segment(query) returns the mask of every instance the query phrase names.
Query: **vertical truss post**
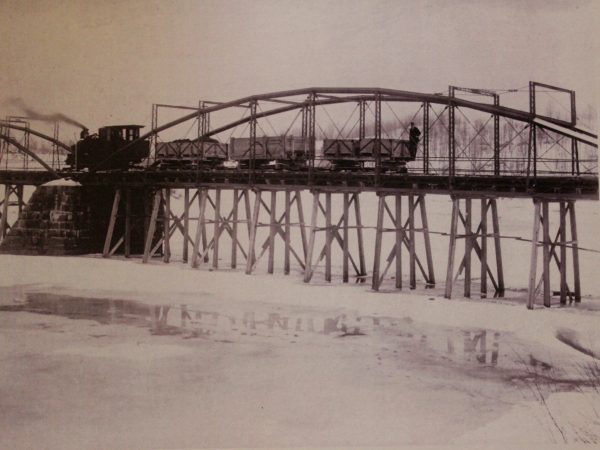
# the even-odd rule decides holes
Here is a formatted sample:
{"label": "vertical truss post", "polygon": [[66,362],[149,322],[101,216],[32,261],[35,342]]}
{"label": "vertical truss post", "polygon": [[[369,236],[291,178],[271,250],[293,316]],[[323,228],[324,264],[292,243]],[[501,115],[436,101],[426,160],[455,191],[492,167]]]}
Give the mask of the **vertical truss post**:
{"label": "vertical truss post", "polygon": [[[494,139],[494,150],[494,168],[493,168],[495,177],[500,175],[500,117],[497,113],[493,115]],[[493,98],[494,106],[500,106],[499,96],[497,93],[493,93]]]}
{"label": "vertical truss post", "polygon": [[319,203],[319,198],[320,192],[316,190],[312,192],[313,196],[313,203],[311,217],[310,234],[305,267],[304,282],[308,283],[311,279],[313,275],[313,269],[312,262],[313,256],[316,237],[317,227],[317,222]]}
{"label": "vertical truss post", "polygon": [[270,214],[269,232],[268,243],[268,273],[273,275],[274,271],[275,240],[278,224],[276,216],[276,205],[277,193],[276,189],[271,191]]}
{"label": "vertical truss post", "polygon": [[422,143],[423,149],[423,173],[428,175],[429,171],[429,131],[430,123],[429,118],[430,102],[423,102],[423,139]]}
{"label": "vertical truss post", "polygon": [[[473,222],[473,212],[472,203],[473,197],[464,197],[452,196],[453,205],[452,212],[448,262],[446,278],[445,297],[451,298],[453,285],[464,270],[464,295],[468,299],[471,295],[472,276],[473,272],[472,259],[473,252],[478,257],[480,264],[481,283],[480,288],[481,298],[486,298],[488,291],[487,284],[490,280],[495,290],[494,297],[502,297],[504,293],[504,281],[496,197],[480,197],[481,210],[479,224]],[[454,260],[456,252],[456,242],[463,237],[465,241],[464,254],[456,274],[454,274]],[[492,272],[488,259],[488,237],[493,237],[496,260],[496,273]],[[492,213],[493,234],[488,233],[488,215]],[[464,230],[464,234],[459,234],[458,229],[459,223]],[[461,201],[464,201],[464,215],[461,207]]]}
{"label": "vertical truss post", "polygon": [[255,192],[255,201],[252,215],[251,224],[250,238],[248,254],[246,269],[246,274],[251,274],[255,259],[255,250],[256,236],[258,225],[258,220],[260,211],[260,207],[261,197],[262,193],[260,189]]}
{"label": "vertical truss post", "polygon": [[251,118],[249,123],[250,127],[250,150],[249,173],[249,183],[252,185],[255,179],[256,159],[256,145],[257,117],[256,118],[257,111],[257,101],[253,99],[250,103],[250,116]]}
{"label": "vertical truss post", "polygon": [[357,103],[359,103],[359,139],[364,139],[366,135],[366,117],[367,103],[365,100],[361,100]]}
{"label": "vertical truss post", "polygon": [[291,238],[290,233],[291,223],[290,218],[291,214],[290,191],[286,189],[285,192],[285,211],[284,234],[284,274],[288,275],[290,272],[290,262]]}
{"label": "vertical truss post", "polygon": [[448,165],[449,183],[451,187],[454,181],[455,171],[455,145],[456,147],[455,138],[455,106],[453,101],[454,95],[454,87],[450,86],[449,89],[449,100],[448,113],[449,111],[448,119],[449,123],[448,124]]}
{"label": "vertical truss post", "polygon": [[363,233],[363,229],[361,216],[360,201],[360,197],[358,193],[353,194],[354,201],[355,219],[357,235],[358,254],[359,260],[359,282],[364,283],[367,275],[366,268],[364,248]]}
{"label": "vertical truss post", "polygon": [[325,203],[326,201],[325,213],[326,227],[325,232],[326,236],[325,249],[325,279],[327,282],[331,282],[331,273],[332,251],[332,243],[333,235],[331,213],[331,192],[325,192]]}
{"label": "vertical truss post", "polygon": [[127,258],[131,256],[131,231],[132,227],[131,218],[131,189],[127,187],[125,198],[125,239],[124,256]]}
{"label": "vertical truss post", "polygon": [[[537,134],[536,125],[533,121],[530,125],[529,147],[528,156],[528,162],[527,177],[529,177],[532,169],[533,175],[534,181],[537,177]],[[536,94],[535,90],[536,84],[533,82],[529,82],[529,101],[530,113],[534,116],[536,113]]]}
{"label": "vertical truss post", "polygon": [[152,245],[155,232],[156,228],[156,224],[161,204],[162,197],[162,193],[160,189],[155,192],[153,203],[152,210],[146,234],[146,239],[144,249],[144,254],[142,260],[143,263],[147,263],[153,254],[153,249]]}
{"label": "vertical truss post", "polygon": [[568,207],[570,219],[572,249],[574,281],[574,294],[575,302],[578,303],[581,301],[580,274],[579,263],[578,242],[576,221],[575,206],[575,201],[568,201]]}
{"label": "vertical truss post", "polygon": [[[151,165],[154,160],[156,160],[156,150],[158,138],[157,134],[153,133],[151,136],[150,141],[151,150],[150,154],[151,156],[148,160],[148,165]],[[152,106],[151,129],[153,132],[158,126],[158,105],[154,104]]]}
{"label": "vertical truss post", "polygon": [[314,179],[314,167],[316,155],[316,147],[315,149],[316,141],[316,109],[315,105],[316,95],[314,92],[309,96],[308,116],[308,120],[307,124],[308,128],[309,146],[309,154],[308,177],[308,184],[312,186]]}
{"label": "vertical truss post", "polygon": [[[435,282],[433,272],[433,264],[426,216],[425,201],[425,195],[421,194],[417,196],[410,194],[406,196],[408,214],[408,218],[403,221],[402,212],[402,194],[393,194],[379,193],[378,208],[372,286],[374,290],[378,291],[395,259],[395,287],[400,290],[403,284],[402,279],[402,246],[408,250],[409,262],[408,266],[409,284],[410,289],[415,289],[417,269],[419,270],[425,282],[425,287],[432,287]],[[395,242],[385,261],[385,267],[381,270],[381,262],[383,234],[387,232],[394,232]],[[416,232],[422,232],[426,254],[426,268],[421,261],[417,252],[416,243]],[[395,203],[394,212],[385,201],[387,195],[394,197]],[[421,228],[416,228],[416,211],[419,207],[421,211]],[[385,228],[386,213],[394,228]]]}
{"label": "vertical truss post", "polygon": [[343,253],[343,282],[346,283],[349,281],[349,250],[348,246],[349,236],[348,230],[349,224],[349,206],[350,208],[349,194],[346,192],[344,192],[343,197],[343,245],[342,249]]}
{"label": "vertical truss post", "polygon": [[375,117],[374,132],[375,136],[374,147],[376,163],[375,178],[375,186],[379,186],[380,182],[381,172],[381,134],[382,130],[381,115],[381,94],[377,92],[375,103]]}

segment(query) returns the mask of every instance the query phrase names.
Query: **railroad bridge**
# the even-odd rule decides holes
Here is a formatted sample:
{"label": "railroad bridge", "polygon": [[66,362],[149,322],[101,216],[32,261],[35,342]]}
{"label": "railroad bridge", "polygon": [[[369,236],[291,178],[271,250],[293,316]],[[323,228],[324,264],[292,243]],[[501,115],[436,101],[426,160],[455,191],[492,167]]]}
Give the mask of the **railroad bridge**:
{"label": "railroad bridge", "polygon": [[[264,259],[270,274],[279,263],[287,275],[295,265],[302,272],[305,283],[313,280],[317,266],[323,264],[325,281],[332,281],[332,271],[341,266],[342,280],[369,281],[375,291],[390,280],[401,290],[406,277],[409,288],[437,286],[436,270],[443,270],[445,297],[456,295],[456,282],[462,275],[463,295],[471,298],[477,268],[480,297],[505,295],[499,199],[508,198],[532,198],[532,226],[527,305],[531,309],[539,301],[549,308],[555,295],[561,304],[581,301],[580,269],[575,207],[578,200],[598,200],[597,136],[579,126],[574,91],[530,81],[527,91],[529,108],[525,110],[500,105],[500,92],[451,86],[446,94],[428,94],[382,88],[310,88],[252,96],[223,103],[202,101],[197,106],[153,105],[151,130],[117,151],[126,153],[136,141],[150,140],[152,153],[140,166],[125,170],[107,170],[105,161],[78,172],[64,166],[64,156],[73,149],[60,140],[57,123],[52,136],[36,131],[27,117],[8,118],[0,123],[1,154],[0,181],[5,186],[0,223],[0,251],[20,253],[6,243],[12,235],[16,243],[29,223],[48,238],[48,228],[63,240],[67,235],[75,244],[64,253],[83,253],[97,249],[107,258],[120,253],[127,257],[138,255],[144,263],[159,257],[166,263],[172,260],[174,236],[182,239],[181,259],[195,267],[205,264],[218,270],[224,245],[228,243],[229,266],[253,273]],[[246,161],[236,166],[195,164],[163,167],[158,163],[157,148],[163,143],[187,138],[196,156],[204,156],[209,139],[225,142],[235,136],[246,138],[250,148]],[[301,136],[309,156],[301,169],[259,164],[256,156],[260,139],[265,136]],[[321,150],[323,139],[370,139],[374,148],[372,166],[336,170]],[[453,206],[448,222],[448,255],[433,255],[426,203],[429,195],[449,195]],[[401,172],[382,164],[382,141],[407,138],[412,121],[422,128],[416,158]],[[69,177],[78,183],[46,187],[46,220],[33,204],[40,187],[27,206],[23,188]],[[366,242],[361,197],[376,194],[377,202],[373,242]],[[566,99],[566,118],[549,117],[538,110],[543,93]],[[71,224],[77,216],[95,230],[80,246],[82,232]],[[32,137],[48,144],[43,152],[29,144]],[[181,194],[179,211],[173,206],[175,189]],[[283,256],[274,251],[278,240],[283,247]],[[554,270],[559,279],[550,280]]]}

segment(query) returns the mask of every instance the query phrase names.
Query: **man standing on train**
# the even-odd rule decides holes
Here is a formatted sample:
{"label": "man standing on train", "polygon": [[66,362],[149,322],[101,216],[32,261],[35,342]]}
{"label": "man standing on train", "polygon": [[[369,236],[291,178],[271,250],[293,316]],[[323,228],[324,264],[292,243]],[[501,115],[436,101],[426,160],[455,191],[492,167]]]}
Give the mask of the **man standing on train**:
{"label": "man standing on train", "polygon": [[411,122],[409,132],[409,148],[410,154],[413,159],[416,157],[417,150],[417,146],[420,140],[421,131],[416,127],[415,128],[414,122]]}

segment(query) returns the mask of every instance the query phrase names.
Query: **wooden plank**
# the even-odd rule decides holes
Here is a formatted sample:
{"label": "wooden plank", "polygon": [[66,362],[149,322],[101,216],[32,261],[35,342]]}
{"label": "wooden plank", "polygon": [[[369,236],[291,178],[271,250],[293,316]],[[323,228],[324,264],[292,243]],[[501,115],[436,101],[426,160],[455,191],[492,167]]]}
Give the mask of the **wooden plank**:
{"label": "wooden plank", "polygon": [[397,289],[402,289],[402,259],[401,252],[404,235],[402,227],[402,218],[401,214],[402,200],[402,196],[399,194],[395,194],[395,230],[395,243],[394,247],[395,251],[395,260],[396,264],[395,279],[395,285]]}
{"label": "wooden plank", "polygon": [[256,236],[258,225],[258,221],[261,203],[261,191],[257,190],[255,194],[255,199],[253,212],[251,222],[250,220],[251,226],[250,238],[246,268],[246,274],[251,274],[254,265],[255,255],[255,246]]}
{"label": "wooden plank", "polygon": [[290,234],[291,230],[290,226],[291,218],[291,204],[292,200],[290,191],[286,189],[285,192],[285,212],[284,239],[284,274],[288,275],[290,272],[290,246],[291,238]]}
{"label": "wooden plank", "polygon": [[317,227],[317,220],[319,204],[319,191],[313,191],[313,205],[312,210],[309,241],[307,249],[307,253],[305,267],[304,282],[309,283],[313,275],[312,259],[313,255],[316,237]]}
{"label": "wooden plank", "polygon": [[150,258],[150,253],[152,249],[152,243],[154,235],[156,228],[156,223],[161,202],[162,194],[159,189],[154,195],[153,206],[147,230],[144,250],[144,254],[142,260],[143,263],[147,263]]}
{"label": "wooden plank", "polygon": [[380,276],[380,264],[383,229],[383,224],[385,208],[385,195],[378,195],[378,202],[377,223],[375,244],[374,259],[372,279],[372,290],[378,291],[381,283]]}
{"label": "wooden plank", "polygon": [[428,220],[426,208],[425,195],[421,195],[419,205],[420,206],[421,218],[426,255],[427,269],[426,287],[435,287],[435,278],[433,260],[428,223]]}
{"label": "wooden plank", "polygon": [[232,243],[231,248],[231,268],[237,268],[237,258],[238,236],[238,222],[239,196],[238,189],[234,189],[233,192],[232,222],[231,227],[231,239]]}
{"label": "wooden plank", "polygon": [[456,240],[458,217],[458,211],[459,207],[458,203],[458,199],[452,198],[451,228],[450,232],[448,260],[446,277],[445,292],[445,298],[451,299],[452,292],[454,264],[456,245]]}
{"label": "wooden plank", "polygon": [[326,192],[325,196],[326,198],[326,209],[325,213],[326,227],[326,239],[325,246],[326,250],[325,263],[325,280],[330,283],[331,280],[332,245],[332,238],[333,234],[332,225],[332,216],[331,218],[332,211],[331,196],[331,192]]}
{"label": "wooden plank", "polygon": [[534,309],[537,288],[536,284],[537,272],[537,251],[539,243],[540,219],[540,202],[534,199],[534,218],[532,238],[532,247],[530,261],[530,268],[528,293],[527,309]]}
{"label": "wooden plank", "polygon": [[549,229],[550,222],[549,213],[549,203],[546,199],[542,201],[543,220],[543,272],[543,299],[545,307],[551,307],[551,300],[550,271],[550,263],[551,259],[550,248],[551,243]]}
{"label": "wooden plank", "polygon": [[412,194],[408,196],[409,210],[409,276],[410,280],[409,283],[410,289],[416,289],[416,259],[415,226],[415,204],[414,197]]}
{"label": "wooden plank", "polygon": [[355,219],[357,234],[357,240],[359,256],[360,276],[361,276],[360,281],[365,282],[366,272],[365,255],[364,250],[363,231],[361,214],[360,203],[360,194],[358,193],[353,194],[355,210]]}
{"label": "wooden plank", "polygon": [[272,189],[271,194],[270,211],[269,234],[268,247],[269,251],[268,258],[268,273],[273,275],[274,271],[274,259],[275,241],[277,221],[276,214],[276,205],[277,191]]}
{"label": "wooden plank", "polygon": [[480,288],[480,292],[481,298],[487,298],[487,272],[488,268],[487,257],[487,219],[488,203],[488,199],[482,197],[481,202],[481,218],[480,222],[481,236],[481,249],[480,256],[481,268],[480,277],[481,281]]}
{"label": "wooden plank", "polygon": [[171,190],[167,188],[163,190],[164,206],[163,213],[164,211],[163,224],[164,231],[163,234],[163,262],[169,263],[171,254],[170,247],[170,231],[171,227],[170,216],[170,204]]}
{"label": "wooden plank", "polygon": [[[206,223],[207,223],[205,215],[206,215],[206,208],[202,217],[201,215],[202,225],[201,230],[202,234],[201,239],[202,237],[203,257],[203,261],[207,263],[209,260],[208,251],[207,234],[207,230]],[[209,189],[204,189],[205,201],[204,199],[205,209],[207,204],[215,205],[210,197],[210,193]],[[214,240],[214,235],[213,238]]]}
{"label": "wooden plank", "polygon": [[580,271],[579,260],[578,243],[576,219],[575,208],[575,201],[569,201],[568,206],[570,217],[571,236],[572,254],[573,261],[574,283],[574,290],[575,302],[578,303],[581,301],[581,294]]}
{"label": "wooden plank", "polygon": [[343,260],[342,275],[343,283],[348,283],[349,279],[349,236],[349,229],[348,231],[349,223],[349,193],[345,192],[343,194],[343,219],[342,228],[343,226],[342,235],[343,233],[342,242]]}
{"label": "wooden plank", "polygon": [[559,206],[560,210],[559,232],[560,240],[560,264],[559,268],[560,272],[560,303],[564,305],[567,303],[567,259],[566,236],[566,216],[567,212],[566,207],[566,202],[561,201]]}
{"label": "wooden plank", "polygon": [[[117,217],[121,194],[121,189],[116,189],[113,201],[107,232],[105,239],[103,251],[102,256],[105,258],[109,257],[114,230]],[[8,202],[6,200],[5,204],[6,206]]]}
{"label": "wooden plank", "polygon": [[183,228],[183,233],[184,237],[183,241],[182,258],[183,262],[186,263],[188,262],[189,252],[189,241],[188,243],[189,235],[189,208],[190,204],[189,193],[189,188],[184,188],[184,205]]}

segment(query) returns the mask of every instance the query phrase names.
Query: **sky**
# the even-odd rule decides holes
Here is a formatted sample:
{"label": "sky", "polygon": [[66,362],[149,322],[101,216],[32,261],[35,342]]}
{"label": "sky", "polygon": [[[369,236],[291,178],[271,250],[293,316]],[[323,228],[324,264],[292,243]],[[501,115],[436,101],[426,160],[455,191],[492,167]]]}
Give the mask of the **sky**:
{"label": "sky", "polygon": [[21,113],[11,99],[20,98],[29,106],[43,113],[62,112],[94,129],[107,124],[130,123],[150,124],[152,103],[196,105],[199,99],[224,101],[266,92],[314,86],[379,87],[425,92],[447,92],[448,85],[496,89],[523,88],[533,80],[577,90],[578,109],[597,104],[600,2],[591,0],[468,1],[458,0],[390,1],[386,0],[214,1],[109,1],[16,1],[0,0],[0,53],[4,59],[0,67],[0,116]]}

